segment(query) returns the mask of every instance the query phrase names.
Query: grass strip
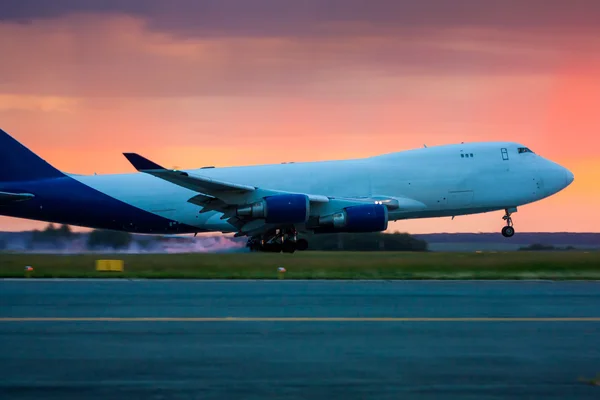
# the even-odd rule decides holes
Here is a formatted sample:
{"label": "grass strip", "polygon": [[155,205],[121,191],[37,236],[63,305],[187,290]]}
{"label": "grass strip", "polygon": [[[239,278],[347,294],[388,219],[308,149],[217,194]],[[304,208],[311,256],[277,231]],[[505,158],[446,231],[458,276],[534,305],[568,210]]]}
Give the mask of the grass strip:
{"label": "grass strip", "polygon": [[[300,252],[293,254],[246,253],[228,254],[96,254],[74,255],[0,253],[0,278],[22,278],[27,276],[25,266],[31,266],[34,270],[29,275],[33,278],[138,278],[171,279],[175,278],[204,279],[409,279],[503,279],[600,280],[600,252],[566,251],[562,252],[520,251],[521,252],[457,253],[363,252]],[[124,272],[104,272],[95,270],[95,262],[99,259],[119,259],[124,261]],[[283,274],[278,272],[278,267],[284,267],[287,271]]]}

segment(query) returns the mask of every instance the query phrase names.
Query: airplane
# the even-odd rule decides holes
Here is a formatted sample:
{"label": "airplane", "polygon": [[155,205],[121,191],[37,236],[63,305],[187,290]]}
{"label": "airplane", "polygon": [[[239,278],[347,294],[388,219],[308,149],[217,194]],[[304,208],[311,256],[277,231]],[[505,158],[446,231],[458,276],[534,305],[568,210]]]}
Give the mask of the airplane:
{"label": "airplane", "polygon": [[511,215],[520,207],[559,193],[573,182],[575,176],[568,169],[535,153],[523,144],[508,142],[482,142],[432,146],[356,159],[313,162],[294,162],[236,167],[204,167],[192,170],[167,169],[135,153],[122,153],[137,171],[132,173],[81,175],[62,172],[45,161],[5,132],[0,129],[0,215],[99,229],[117,230],[143,234],[197,234],[203,232],[219,232],[248,237],[248,246],[251,251],[282,252],[291,253],[308,249],[308,241],[297,236],[341,232],[379,232],[387,230],[389,221],[424,218],[451,217],[505,210],[502,236],[512,237],[515,232]]}

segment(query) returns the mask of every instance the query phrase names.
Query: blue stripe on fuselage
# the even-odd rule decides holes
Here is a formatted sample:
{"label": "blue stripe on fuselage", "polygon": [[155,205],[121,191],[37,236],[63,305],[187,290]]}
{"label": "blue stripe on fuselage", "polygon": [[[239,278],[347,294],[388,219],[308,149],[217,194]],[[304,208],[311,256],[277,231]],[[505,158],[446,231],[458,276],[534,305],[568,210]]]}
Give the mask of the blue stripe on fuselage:
{"label": "blue stripe on fuselage", "polygon": [[8,216],[100,229],[121,230],[132,232],[161,234],[166,233],[190,233],[204,231],[148,212],[116,199],[94,189],[68,176],[57,178],[18,182],[10,182],[0,183],[0,191],[35,194],[35,198],[26,201],[0,206],[0,214]]}

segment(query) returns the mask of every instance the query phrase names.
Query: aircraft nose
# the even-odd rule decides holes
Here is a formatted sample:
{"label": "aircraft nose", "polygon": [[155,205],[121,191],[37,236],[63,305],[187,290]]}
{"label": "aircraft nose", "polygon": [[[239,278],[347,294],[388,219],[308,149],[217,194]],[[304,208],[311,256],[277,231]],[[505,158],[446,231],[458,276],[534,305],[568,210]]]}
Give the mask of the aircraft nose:
{"label": "aircraft nose", "polygon": [[545,196],[549,196],[559,192],[571,184],[574,180],[574,174],[566,168],[554,162],[547,160],[540,169],[541,174],[540,178]]}
{"label": "aircraft nose", "polygon": [[566,186],[569,186],[574,180],[574,175],[571,171],[566,168],[564,168],[565,172],[565,176],[566,182],[565,181]]}

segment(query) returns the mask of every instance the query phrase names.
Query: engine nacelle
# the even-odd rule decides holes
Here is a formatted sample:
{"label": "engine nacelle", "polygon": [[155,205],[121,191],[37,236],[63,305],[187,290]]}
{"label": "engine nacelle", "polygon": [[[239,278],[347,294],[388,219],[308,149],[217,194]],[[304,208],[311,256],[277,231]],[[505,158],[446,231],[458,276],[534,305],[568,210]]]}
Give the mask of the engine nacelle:
{"label": "engine nacelle", "polygon": [[318,233],[335,232],[377,232],[386,231],[388,224],[388,210],[385,205],[377,204],[367,204],[365,205],[353,206],[346,208],[340,212],[319,218],[319,225],[314,231]]}
{"label": "engine nacelle", "polygon": [[266,223],[273,223],[277,224],[286,223],[303,223],[308,220],[310,209],[310,204],[308,196],[299,194],[283,194],[265,197],[261,201],[248,205],[237,207],[237,216],[256,218],[264,218]]}

